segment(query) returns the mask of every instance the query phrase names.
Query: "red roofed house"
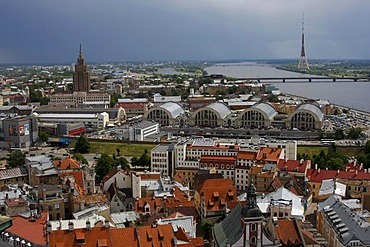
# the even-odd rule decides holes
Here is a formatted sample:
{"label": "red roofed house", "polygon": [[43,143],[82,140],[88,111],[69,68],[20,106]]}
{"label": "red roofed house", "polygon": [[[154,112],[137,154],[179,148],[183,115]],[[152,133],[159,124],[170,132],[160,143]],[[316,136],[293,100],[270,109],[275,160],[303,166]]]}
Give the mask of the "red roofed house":
{"label": "red roofed house", "polygon": [[307,172],[307,178],[312,190],[313,199],[318,199],[318,196],[321,185],[323,180],[338,178],[340,179],[361,180],[370,180],[370,172],[367,172],[367,170],[362,171],[354,170],[345,171],[337,170],[326,170],[318,168],[319,169],[308,169]]}
{"label": "red roofed house", "polygon": [[294,160],[280,159],[278,163],[278,168],[280,172],[280,176],[285,176],[288,174],[290,174],[297,177],[305,177],[308,169],[311,167],[311,161],[309,160],[303,161],[305,160]]}
{"label": "red roofed house", "polygon": [[[137,227],[120,228],[98,227],[88,227],[84,229],[74,229],[72,224],[70,230],[59,230],[53,231],[48,235],[49,241],[51,247],[72,247],[77,246],[106,247],[137,246],[143,247],[162,246],[166,246],[170,247],[175,246],[183,246],[178,244],[171,225],[167,224],[168,225],[156,225]],[[195,243],[199,243],[199,239],[194,239]],[[200,246],[199,244],[194,246]]]}
{"label": "red roofed house", "polygon": [[223,215],[226,211],[228,202],[236,202],[238,201],[235,187],[232,179],[210,179],[205,181],[196,189],[194,197],[196,209],[198,214],[203,218],[210,217],[219,216]]}
{"label": "red roofed house", "polygon": [[[12,226],[5,230],[4,237],[6,236],[8,242],[12,240],[9,238],[13,238],[13,244],[15,244],[17,238],[19,239],[19,243],[21,243],[25,246],[46,246],[47,241],[44,230],[45,225],[48,219],[48,215],[46,211],[40,215],[35,215],[33,219],[27,218],[20,216],[13,216]],[[29,243],[32,245],[25,245]]]}
{"label": "red roofed house", "polygon": [[283,158],[284,156],[284,150],[280,148],[262,147],[259,148],[256,158],[256,164],[260,164],[271,163],[278,164],[279,160]]}
{"label": "red roofed house", "polygon": [[236,158],[237,158],[237,163],[235,169],[235,176],[234,180],[235,184],[237,190],[246,190],[248,186],[248,175],[250,168],[254,166],[257,154],[257,152],[255,151],[239,151]]}
{"label": "red roofed house", "polygon": [[76,171],[80,170],[81,166],[79,162],[76,160],[69,157],[66,158],[62,160],[57,160],[53,161],[54,166],[62,173],[65,172],[69,172]]}

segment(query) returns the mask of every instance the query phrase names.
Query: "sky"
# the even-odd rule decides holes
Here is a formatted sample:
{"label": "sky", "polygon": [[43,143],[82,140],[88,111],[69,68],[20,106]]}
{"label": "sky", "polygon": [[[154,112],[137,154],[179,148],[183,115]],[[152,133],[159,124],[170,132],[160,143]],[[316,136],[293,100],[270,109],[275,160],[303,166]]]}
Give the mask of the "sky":
{"label": "sky", "polygon": [[259,59],[298,59],[300,54],[302,17],[303,11],[305,19],[305,46],[307,59],[370,59],[370,0],[364,0],[57,0],[0,0],[0,63],[67,63],[76,61],[81,42],[86,62],[161,60],[204,60]]}

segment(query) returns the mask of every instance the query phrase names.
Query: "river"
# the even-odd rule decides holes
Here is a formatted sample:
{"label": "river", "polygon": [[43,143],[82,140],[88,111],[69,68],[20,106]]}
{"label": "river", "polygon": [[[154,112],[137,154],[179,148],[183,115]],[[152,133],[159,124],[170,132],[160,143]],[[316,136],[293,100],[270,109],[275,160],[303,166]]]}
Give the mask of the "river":
{"label": "river", "polygon": [[[370,82],[353,82],[349,81],[335,82],[321,81],[323,82],[307,82],[307,80],[293,82],[270,82],[268,83],[279,85],[280,91],[288,93],[316,99],[325,99],[335,104],[341,105],[365,111],[370,112]],[[248,62],[249,63],[219,64],[204,69],[210,74],[222,74],[226,76],[239,78],[276,77],[304,77],[308,75],[276,69],[273,65],[267,65]]]}

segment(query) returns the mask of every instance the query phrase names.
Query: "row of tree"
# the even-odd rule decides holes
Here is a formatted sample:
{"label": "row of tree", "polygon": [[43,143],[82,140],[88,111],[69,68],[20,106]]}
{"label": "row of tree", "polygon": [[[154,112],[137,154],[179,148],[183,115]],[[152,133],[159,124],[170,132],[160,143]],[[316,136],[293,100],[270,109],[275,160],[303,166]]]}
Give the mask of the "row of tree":
{"label": "row of tree", "polygon": [[[348,162],[348,158],[343,153],[338,150],[336,145],[333,143],[328,147],[328,151],[326,153],[323,148],[319,154],[314,154],[311,156],[307,154],[303,153],[297,153],[297,159],[300,160],[302,159],[307,160],[311,160],[312,164],[317,164],[319,168],[326,168],[335,170],[342,169],[344,165]],[[365,146],[363,152],[356,157],[358,163],[362,163],[364,166],[364,168],[370,168],[370,141],[367,141]]]}

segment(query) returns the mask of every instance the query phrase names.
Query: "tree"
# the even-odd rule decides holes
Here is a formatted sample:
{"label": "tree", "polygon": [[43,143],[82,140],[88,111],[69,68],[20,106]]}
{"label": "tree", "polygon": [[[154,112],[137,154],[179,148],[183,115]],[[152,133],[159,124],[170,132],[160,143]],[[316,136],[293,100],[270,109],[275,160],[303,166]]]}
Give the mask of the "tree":
{"label": "tree", "polygon": [[359,138],[362,131],[362,129],[360,128],[351,128],[349,132],[348,137],[350,139],[357,139]]}
{"label": "tree", "polygon": [[89,153],[91,146],[89,142],[85,136],[83,135],[82,134],[76,142],[75,145],[75,152],[80,153]]}
{"label": "tree", "polygon": [[135,156],[131,159],[131,166],[135,167],[139,165],[139,158]]}
{"label": "tree", "polygon": [[40,141],[45,142],[47,142],[49,137],[49,134],[48,133],[44,131],[40,131],[38,136]]}
{"label": "tree", "polygon": [[211,238],[212,228],[214,225],[214,223],[209,221],[203,221],[201,224],[202,229],[203,233],[203,238],[209,240],[210,242]]}
{"label": "tree", "polygon": [[112,157],[107,154],[102,154],[97,160],[95,167],[95,171],[99,181],[103,179],[105,175],[113,169],[115,165],[115,163]]}
{"label": "tree", "polygon": [[88,162],[84,156],[80,153],[73,153],[75,154],[71,157],[74,159],[78,161],[83,164],[88,164]]}
{"label": "tree", "polygon": [[130,166],[129,163],[126,158],[122,157],[120,157],[115,160],[115,164],[116,166],[120,166],[123,170],[129,171],[130,170]]}
{"label": "tree", "polygon": [[151,163],[150,156],[149,154],[144,152],[140,157],[139,160],[139,165],[143,166],[144,167],[150,167],[150,161]]}
{"label": "tree", "polygon": [[336,129],[334,133],[334,139],[339,140],[344,139],[345,137],[344,131],[341,129]]}
{"label": "tree", "polygon": [[40,100],[40,105],[46,105],[50,102],[50,98],[46,97],[42,97]]}
{"label": "tree", "polygon": [[10,168],[14,168],[22,166],[25,164],[25,154],[22,152],[18,150],[11,152],[9,156],[8,161],[7,167]]}
{"label": "tree", "polygon": [[364,149],[365,153],[366,154],[370,154],[370,140],[368,140],[365,145],[365,151]]}
{"label": "tree", "polygon": [[121,95],[115,92],[111,95],[110,106],[113,108],[116,103],[117,103],[119,98],[121,98]]}

